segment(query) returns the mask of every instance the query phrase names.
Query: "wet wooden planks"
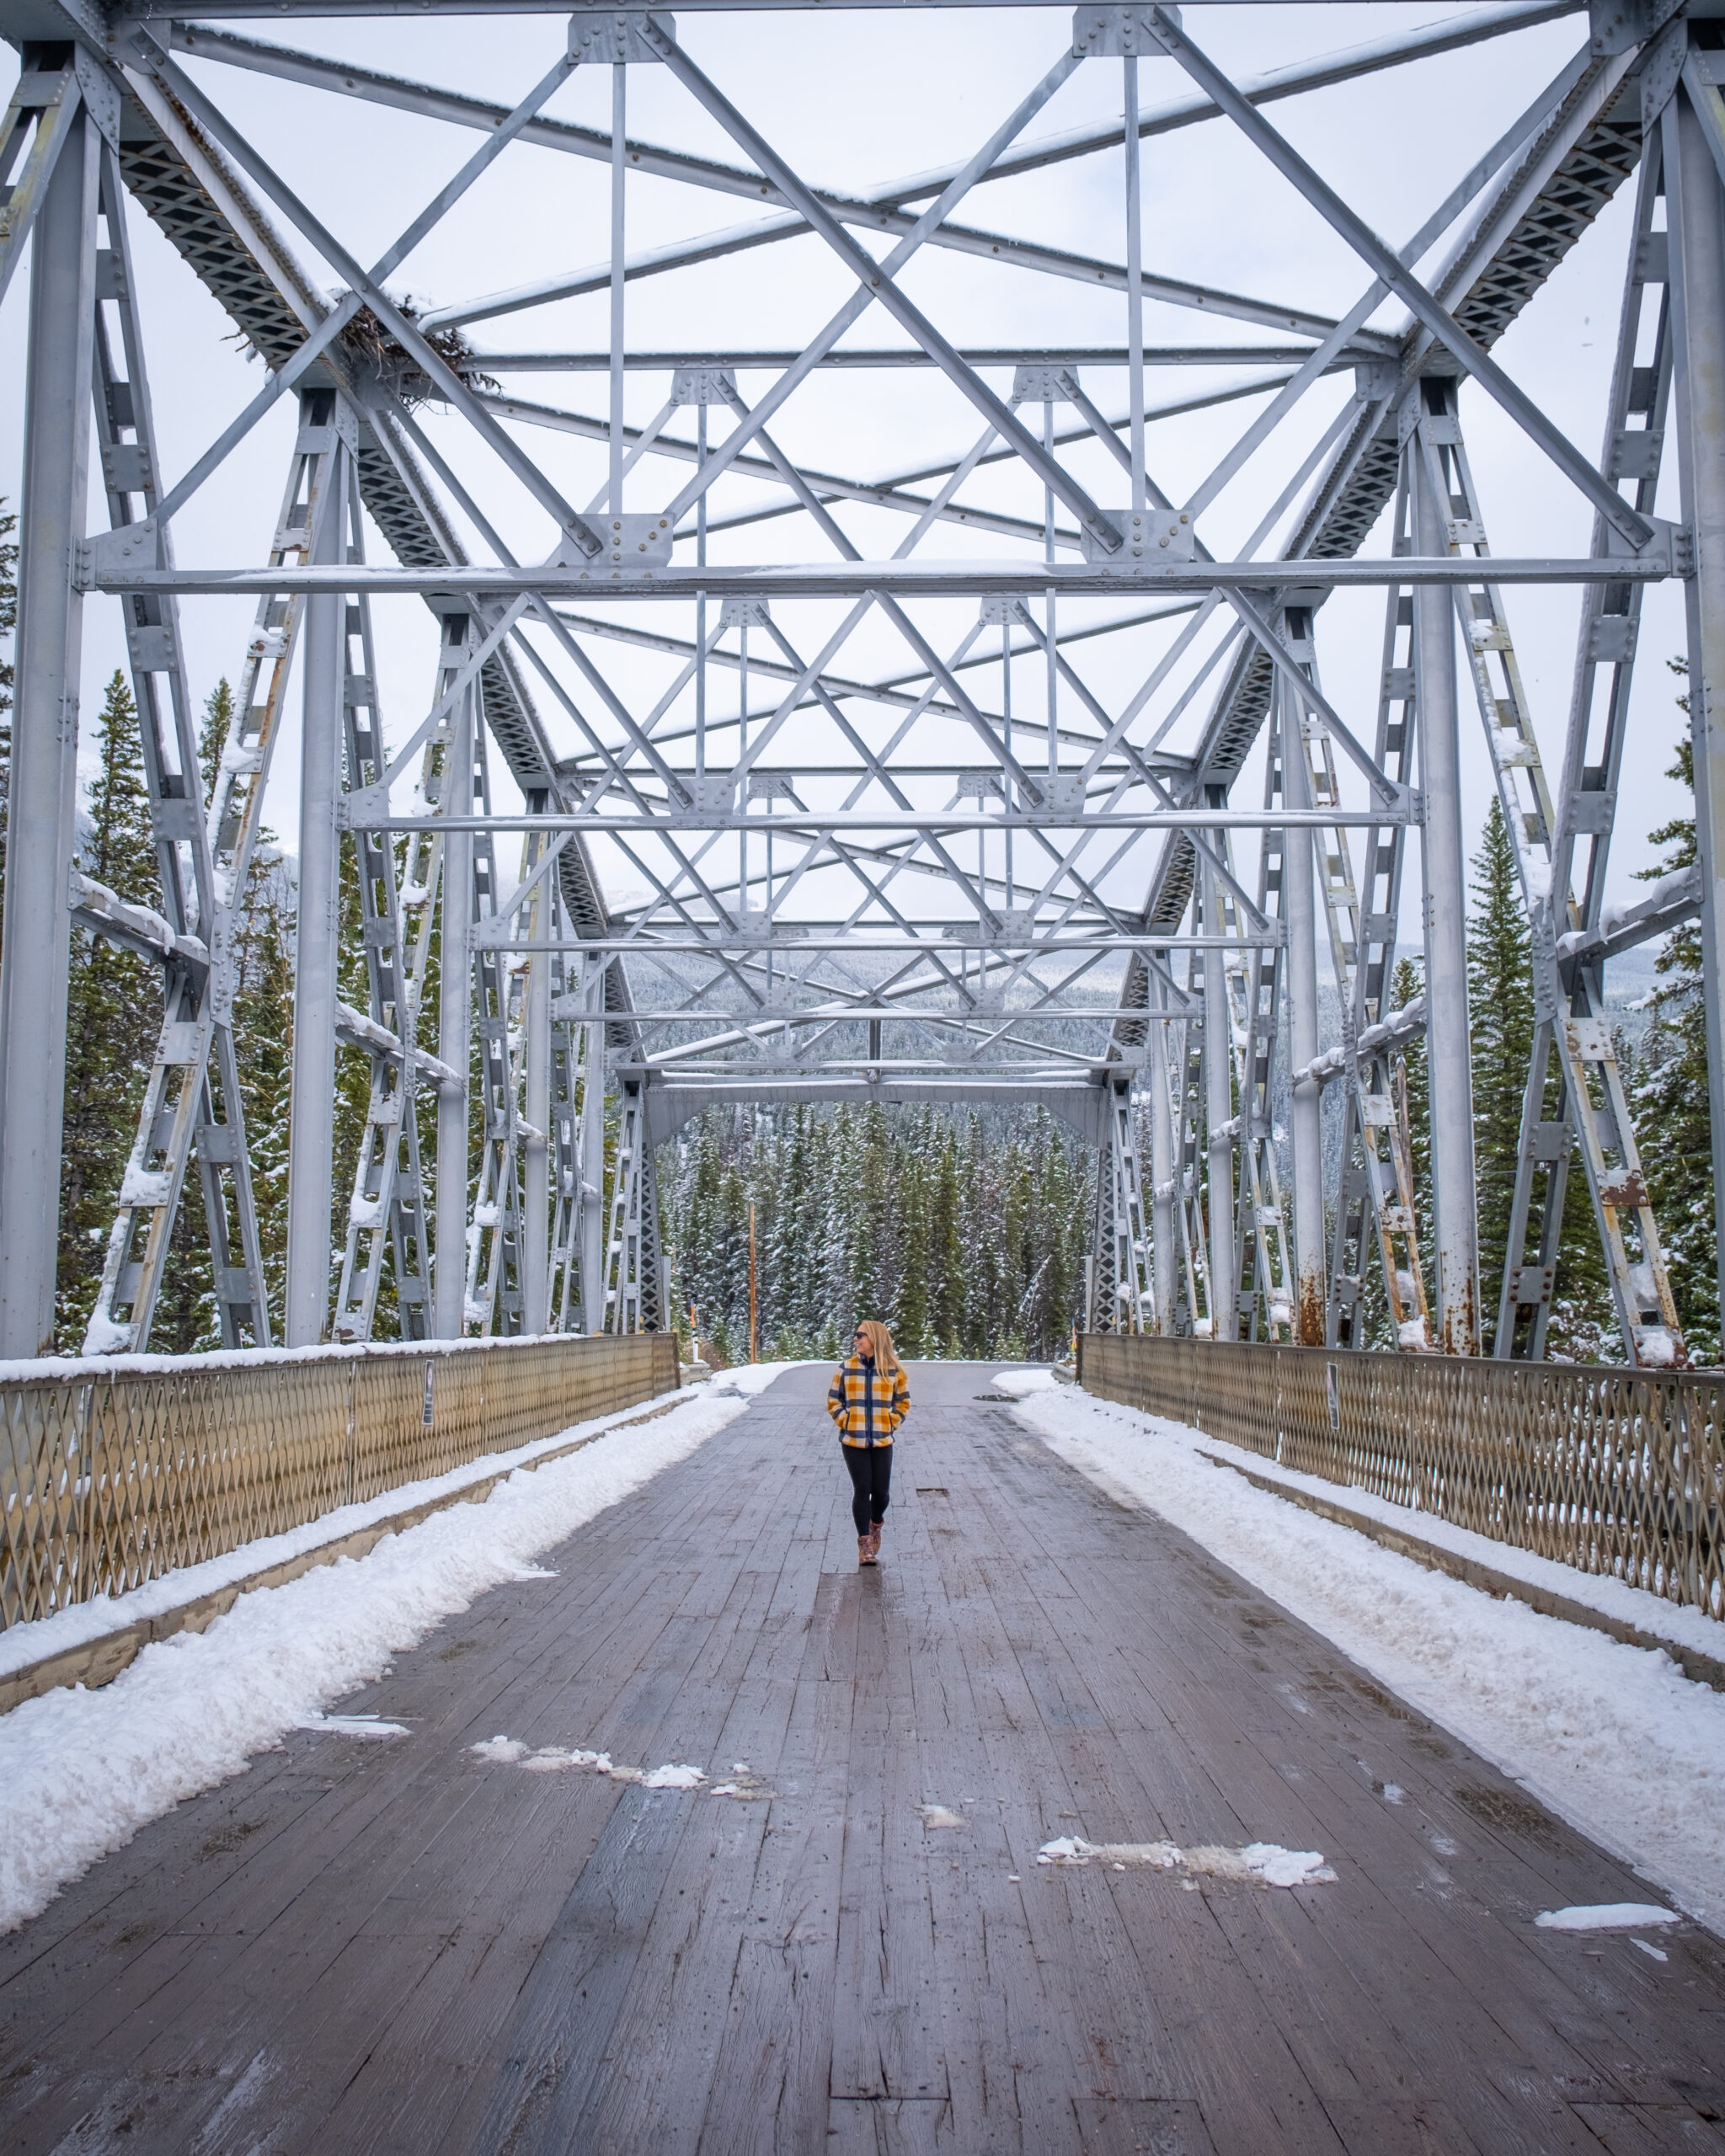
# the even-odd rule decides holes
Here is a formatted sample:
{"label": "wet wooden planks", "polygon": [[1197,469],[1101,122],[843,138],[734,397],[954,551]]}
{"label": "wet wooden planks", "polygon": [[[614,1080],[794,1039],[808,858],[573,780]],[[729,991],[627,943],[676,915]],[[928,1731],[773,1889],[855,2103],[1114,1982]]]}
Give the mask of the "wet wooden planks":
{"label": "wet wooden planks", "polygon": [[[730,1428],[545,1560],[558,1575],[489,1594],[350,1704],[410,1726],[393,1745],[307,1733],[142,1834],[0,1949],[0,2121],[8,2149],[499,2150],[1112,2152],[1725,2149],[1725,1952],[1694,1929],[1661,1934],[1662,1964],[1619,1936],[1544,1934],[1530,1920],[1554,1903],[1647,1898],[1648,1888],[1175,1532],[1087,1485],[991,1404],[985,1366],[919,1366],[879,1571],[857,1573],[845,1482],[820,1406],[823,1372],[788,1374]],[[1338,1881],[1290,1893],[1035,1863],[1042,1843],[1072,1833],[1093,1840],[1271,1841],[1324,1851]],[[771,1797],[689,1796],[478,1760],[470,1747],[495,1734],[724,1773],[746,1761]]]}

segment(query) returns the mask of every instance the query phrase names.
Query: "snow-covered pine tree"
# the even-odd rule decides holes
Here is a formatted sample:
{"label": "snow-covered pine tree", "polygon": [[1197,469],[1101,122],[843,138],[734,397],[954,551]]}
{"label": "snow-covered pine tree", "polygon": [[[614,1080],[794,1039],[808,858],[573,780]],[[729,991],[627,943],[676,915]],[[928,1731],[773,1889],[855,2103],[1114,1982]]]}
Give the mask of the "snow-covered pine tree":
{"label": "snow-covered pine tree", "polygon": [[1039,1169],[1036,1214],[1038,1246],[1042,1252],[1040,1280],[1033,1317],[1033,1336],[1038,1358],[1052,1358],[1064,1355],[1077,1312],[1082,1252],[1072,1230],[1083,1216],[1082,1183],[1070,1141],[1044,1111],[1039,1111],[1039,1129],[1046,1134],[1046,1146],[1032,1148]]}
{"label": "snow-covered pine tree", "polygon": [[834,1349],[848,1339],[857,1315],[857,1291],[853,1270],[860,1166],[860,1134],[854,1111],[842,1105],[825,1125],[826,1141],[821,1179],[821,1243],[820,1254],[823,1340],[831,1339]]}
{"label": "snow-covered pine tree", "polygon": [[[1637,1130],[1643,1134],[1643,1162],[1678,1312],[1693,1363],[1717,1365],[1722,1354],[1701,934],[1699,921],[1690,919],[1667,936],[1655,960],[1657,983],[1650,995],[1651,1022],[1638,1049],[1632,1086],[1632,1103]],[[1648,881],[1689,869],[1697,858],[1693,814],[1672,819],[1649,834],[1650,844],[1665,850],[1659,861],[1639,874]],[[1693,744],[1685,736],[1667,774],[1693,791]],[[1674,672],[1687,672],[1682,662],[1671,662]]]}
{"label": "snow-covered pine tree", "polygon": [[892,1193],[897,1216],[899,1259],[891,1306],[895,1342],[905,1356],[920,1358],[929,1353],[930,1198],[930,1151],[932,1113],[926,1108],[916,1115],[902,1144]]}
{"label": "snow-covered pine tree", "polygon": [[774,1354],[772,1343],[783,1327],[782,1283],[768,1258],[777,1232],[781,1201],[780,1185],[783,1145],[779,1118],[772,1109],[761,1109],[752,1115],[748,1182],[750,1197],[756,1208],[759,1352],[764,1359]]}
{"label": "snow-covered pine tree", "polygon": [[813,1299],[814,1168],[809,1107],[800,1103],[781,1130],[777,1202],[766,1248],[767,1268],[774,1283],[776,1319],[774,1353],[788,1358],[808,1355],[820,1328]]}
{"label": "snow-covered pine tree", "polygon": [[[335,1111],[330,1225],[332,1289],[345,1251],[350,1203],[370,1107],[373,1064],[368,1052],[338,1042],[335,1059]],[[342,834],[339,851],[337,963],[339,997],[362,1014],[370,1011],[370,988],[356,841],[351,833]],[[392,1251],[386,1244],[374,1324],[374,1333],[383,1337],[399,1331]],[[481,1069],[476,1040],[472,1098],[477,1109],[480,1098]],[[478,1173],[478,1141],[475,1145],[474,1174]],[[476,1115],[477,1129],[483,1132],[483,1115]]]}
{"label": "snow-covered pine tree", "polygon": [[[62,1352],[77,1353],[99,1285],[108,1238],[162,1017],[161,969],[153,963],[81,930],[73,930],[68,985],[67,1046],[56,1301],[56,1339]],[[125,898],[146,905],[159,905],[160,890],[136,704],[122,674],[116,670],[107,687],[96,733],[97,767],[86,791],[87,830],[80,852],[83,872]]]}
{"label": "snow-covered pine tree", "polygon": [[206,804],[212,798],[223,753],[232,731],[235,712],[233,692],[227,676],[222,677],[206,699],[199,739],[199,757]]}
{"label": "snow-covered pine tree", "polygon": [[746,1362],[748,1353],[748,1199],[743,1177],[734,1158],[725,1162],[719,1170],[714,1221],[715,1323],[713,1332],[729,1362]]}
{"label": "snow-covered pine tree", "polygon": [[[1417,1230],[1423,1240],[1429,1219],[1430,1134],[1429,1075],[1424,1038],[1421,1034],[1407,1041],[1400,1051],[1395,1071],[1396,1082],[1405,1101],[1415,1199]],[[1424,993],[1421,965],[1404,956],[1397,960],[1392,976],[1389,1007],[1392,1011],[1404,1009]]]}
{"label": "snow-covered pine tree", "polygon": [[1521,1113],[1534,1031],[1530,931],[1501,807],[1494,796],[1471,867],[1472,903],[1468,924],[1469,994],[1482,1339],[1488,1353],[1495,1325],[1518,1155]]}
{"label": "snow-covered pine tree", "polygon": [[895,1262],[900,1226],[898,1195],[893,1185],[897,1164],[884,1108],[872,1102],[862,1110],[857,1134],[857,1184],[850,1267],[854,1297],[850,1325],[866,1316],[890,1320],[896,1269]]}
{"label": "snow-covered pine tree", "polygon": [[930,1198],[930,1248],[929,1324],[936,1353],[948,1358],[959,1358],[964,1353],[965,1302],[965,1258],[958,1141],[950,1125],[943,1132]]}
{"label": "snow-covered pine tree", "polygon": [[721,1161],[715,1117],[702,1118],[687,1149],[681,1182],[682,1196],[675,1222],[675,1242],[683,1294],[696,1310],[696,1321],[702,1337],[711,1337],[724,1317],[724,1292],[718,1234]]}
{"label": "snow-covered pine tree", "polygon": [[234,1022],[253,1192],[270,1309],[279,1322],[284,1308],[286,1267],[290,1109],[292,1062],[295,887],[285,861],[264,834],[253,858],[236,921]]}

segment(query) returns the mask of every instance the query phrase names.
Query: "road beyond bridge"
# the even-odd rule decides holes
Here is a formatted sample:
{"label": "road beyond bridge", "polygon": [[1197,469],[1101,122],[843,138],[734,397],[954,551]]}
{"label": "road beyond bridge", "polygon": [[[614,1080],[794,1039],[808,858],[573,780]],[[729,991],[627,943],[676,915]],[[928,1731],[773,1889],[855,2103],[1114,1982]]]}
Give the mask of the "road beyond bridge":
{"label": "road beyond bridge", "polygon": [[[718,1436],[583,1529],[533,1577],[488,1593],[344,1706],[407,1726],[392,1742],[307,1732],[142,1833],[0,1946],[1,2107],[8,2150],[243,2151],[1646,2151],[1718,2148],[1725,2111],[1725,1951],[1696,1927],[1664,1929],[1655,1957],[1627,1936],[1537,1929],[1542,1909],[1646,1899],[1646,1886],[1164,1522],[1114,1501],[1049,1454],[989,1392],[988,1365],[919,1364],[881,1569],[857,1572],[845,1486],[819,1405],[825,1370],[791,1370]],[[1217,1875],[1223,1852],[1255,1843],[1321,1854],[1334,1878],[1283,1890]],[[703,1790],[628,1785],[584,1766],[530,1772],[533,1748],[701,1767]],[[1182,1868],[1039,1865],[1039,1851],[1058,1839],[1181,1845]]]}

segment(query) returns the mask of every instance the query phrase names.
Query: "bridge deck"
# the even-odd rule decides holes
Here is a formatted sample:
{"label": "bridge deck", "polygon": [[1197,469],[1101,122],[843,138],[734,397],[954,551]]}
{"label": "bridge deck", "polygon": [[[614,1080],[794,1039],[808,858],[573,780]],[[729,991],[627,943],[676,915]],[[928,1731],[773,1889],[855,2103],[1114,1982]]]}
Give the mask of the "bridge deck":
{"label": "bridge deck", "polygon": [[[393,1743],[302,1732],[238,1780],[159,1821],[0,1948],[0,2117],[10,2151],[1358,2151],[1725,2149],[1725,1952],[1692,1927],[1662,1935],[1663,1964],[1621,1936],[1536,1931],[1541,1908],[1648,1897],[1642,1884],[1168,1527],[1116,1505],[985,1404],[983,1367],[919,1368],[882,1568],[860,1575],[818,1372],[789,1374],[727,1431],[548,1558],[558,1577],[494,1591],[351,1704],[410,1724]],[[1097,1841],[1273,1842],[1327,1854],[1338,1882],[1286,1892],[1145,1872],[1038,1868],[1039,1846],[1067,1833]],[[606,1748],[617,1763],[750,1764],[771,1801],[660,1792],[476,1758],[467,1748],[500,1732],[536,1746]],[[926,1826],[927,1801],[961,1812],[963,1828]]]}

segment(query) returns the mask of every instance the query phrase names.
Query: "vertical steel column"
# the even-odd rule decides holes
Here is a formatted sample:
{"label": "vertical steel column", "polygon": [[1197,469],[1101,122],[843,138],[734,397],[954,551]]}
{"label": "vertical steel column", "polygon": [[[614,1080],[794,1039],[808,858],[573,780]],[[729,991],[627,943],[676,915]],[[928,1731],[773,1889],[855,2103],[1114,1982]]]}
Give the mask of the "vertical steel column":
{"label": "vertical steel column", "polygon": [[1142,515],[1146,507],[1146,478],[1143,334],[1142,216],[1138,62],[1136,56],[1128,52],[1123,58],[1128,372],[1130,420],[1130,510],[1135,517]]}
{"label": "vertical steel column", "polygon": [[[1223,952],[1217,947],[1204,953],[1205,1120],[1208,1161],[1207,1195],[1212,1298],[1210,1337],[1230,1342],[1237,1337],[1238,1268],[1236,1261],[1233,1195],[1234,1166],[1232,1076],[1232,1027]],[[1221,915],[1215,872],[1207,864],[1203,870],[1204,934],[1215,938],[1221,933]]]}
{"label": "vertical steel column", "polygon": [[[1285,926],[1288,940],[1289,1066],[1291,1075],[1290,1117],[1293,1175],[1295,1278],[1294,1339],[1298,1345],[1322,1346],[1325,1339],[1327,1289],[1322,1125],[1322,1088],[1318,1081],[1297,1077],[1320,1055],[1313,834],[1307,828],[1292,827],[1285,832],[1284,858]],[[1309,765],[1300,735],[1301,713],[1285,686],[1278,686],[1277,698],[1281,719],[1280,747],[1284,801],[1291,812],[1312,807]]]}
{"label": "vertical steel column", "polygon": [[[541,881],[533,896],[533,941],[536,947],[528,961],[526,985],[525,1117],[527,1128],[523,1139],[523,1249],[521,1256],[522,1331],[535,1336],[549,1331],[550,1128],[552,1110],[551,953],[554,867]],[[546,797],[537,794],[529,798],[543,804]]]}
{"label": "vertical steel column", "polygon": [[[464,1326],[467,1212],[469,1182],[469,1072],[472,1048],[473,964],[468,946],[473,906],[473,832],[452,828],[446,835],[441,894],[439,992],[439,1057],[456,1075],[439,1084],[435,1198],[435,1220],[433,1278],[434,1337],[459,1338]],[[462,818],[473,814],[476,723],[474,688],[471,684],[462,691],[452,717],[449,758],[442,781],[447,814]],[[469,625],[463,617],[451,616],[446,627],[450,644],[465,642]]]}
{"label": "vertical steel column", "polygon": [[[1455,609],[1448,588],[1430,584],[1415,593],[1418,733],[1424,814],[1422,842],[1433,1198],[1438,1299],[1438,1346],[1445,1353],[1473,1356],[1479,1352],[1477,1232],[1466,941],[1466,876],[1461,788]],[[1421,442],[1413,453],[1417,552],[1438,558],[1450,553],[1450,507],[1438,489],[1434,460]],[[1424,385],[1415,389],[1423,418]]]}
{"label": "vertical steel column", "polygon": [[620,62],[612,66],[612,100],[610,227],[609,328],[608,512],[614,520],[623,514],[624,419],[626,174],[627,66]]}
{"label": "vertical steel column", "polygon": [[[334,1166],[335,1033],[339,931],[339,839],[337,824],[343,734],[346,600],[344,594],[320,592],[308,599],[305,611],[293,1042],[289,1144],[289,1185],[284,1336],[288,1347],[316,1345],[323,1339],[328,1319]],[[339,403],[331,411],[332,452],[311,542],[313,564],[335,563],[345,558],[351,467],[339,431]]]}
{"label": "vertical steel column", "polygon": [[[583,1185],[580,1230],[580,1277],[583,1331],[590,1336],[604,1330],[606,1272],[605,1234],[605,1028],[601,1023],[584,1027],[584,1089],[581,1129],[580,1167]],[[597,972],[593,985],[595,1002],[602,997],[602,972]]]}
{"label": "vertical steel column", "polygon": [[99,131],[86,109],[72,119],[34,227],[20,530],[15,686],[0,995],[0,1356],[27,1357],[53,1352],[70,938],[68,880],[74,857],[82,600],[74,582],[85,526],[93,339]]}
{"label": "vertical steel column", "polygon": [[1675,381],[1682,514],[1693,535],[1694,568],[1685,584],[1690,707],[1693,760],[1716,1233],[1721,1307],[1725,1310],[1725,1001],[1722,1001],[1721,968],[1725,963],[1725,221],[1719,181],[1701,126],[1685,90],[1671,97],[1664,117],[1666,177],[1674,248],[1672,293],[1677,312]]}
{"label": "vertical steel column", "polygon": [[[1174,1333],[1179,1273],[1175,1208],[1176,1186],[1168,1049],[1168,1027],[1164,1018],[1153,1014],[1149,1028],[1148,1059],[1151,1097],[1151,1209],[1153,1278],[1157,1332],[1167,1337]],[[1167,994],[1165,980],[1152,974],[1152,1011],[1166,1011]]]}

